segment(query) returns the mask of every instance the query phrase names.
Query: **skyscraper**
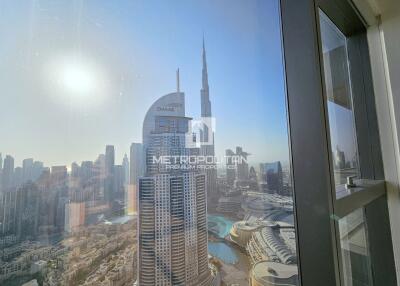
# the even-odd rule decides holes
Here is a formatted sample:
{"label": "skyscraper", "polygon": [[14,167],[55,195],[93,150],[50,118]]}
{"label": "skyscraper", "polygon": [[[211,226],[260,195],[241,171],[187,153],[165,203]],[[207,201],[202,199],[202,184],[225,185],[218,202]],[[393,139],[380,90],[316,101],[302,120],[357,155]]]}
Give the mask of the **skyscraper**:
{"label": "skyscraper", "polygon": [[17,229],[17,220],[18,216],[17,207],[17,192],[13,190],[0,190],[0,237],[11,234],[16,235]]}
{"label": "skyscraper", "polygon": [[335,152],[334,157],[336,168],[340,170],[340,169],[344,169],[346,167],[346,163],[345,152],[340,149],[339,146],[336,146],[336,148]]}
{"label": "skyscraper", "polygon": [[12,156],[8,155],[7,154],[4,160],[4,163],[2,175],[2,185],[3,189],[11,187],[13,182],[14,164],[14,159]]}
{"label": "skyscraper", "polygon": [[[208,72],[207,65],[205,45],[204,38],[203,37],[202,62],[202,77],[201,100],[201,115],[203,123],[202,129],[200,134],[201,154],[205,156],[213,157],[215,156],[214,137],[214,132],[212,124],[212,117],[211,102],[209,96]],[[206,171],[207,183],[207,191],[210,196],[217,191],[217,174],[216,165],[212,163]]]}
{"label": "skyscraper", "polygon": [[3,164],[2,153],[0,153],[0,190],[1,192],[2,184],[2,172]]}
{"label": "skyscraper", "polygon": [[115,193],[118,194],[122,193],[124,189],[125,173],[124,166],[122,165],[115,165],[114,168],[114,173],[115,189]]}
{"label": "skyscraper", "polygon": [[53,183],[54,184],[60,186],[66,186],[67,184],[68,175],[68,171],[66,166],[52,166],[51,169],[51,179]]}
{"label": "skyscraper", "polygon": [[129,183],[129,160],[126,153],[123,158],[122,167],[123,165],[124,175],[124,187],[126,188]]}
{"label": "skyscraper", "polygon": [[105,163],[105,155],[103,154],[99,154],[97,159],[96,160],[95,159],[93,173],[94,171],[94,182],[93,182],[96,187],[95,186],[94,196],[95,200],[99,200],[104,199],[105,195],[105,183],[106,173],[105,168],[106,170]]}
{"label": "skyscraper", "polygon": [[70,200],[65,206],[65,223],[64,230],[67,232],[72,232],[84,226],[86,213],[85,208],[85,202],[73,200]]}
{"label": "skyscraper", "polygon": [[114,146],[112,145],[108,145],[106,146],[105,159],[105,180],[104,197],[106,202],[110,204],[112,203],[114,198],[113,198],[115,190],[114,165],[115,167],[115,153]]}
{"label": "skyscraper", "polygon": [[236,165],[233,159],[233,157],[235,154],[231,149],[227,149],[225,152],[226,158],[226,175],[227,183],[229,186],[233,186],[236,179]]}
{"label": "skyscraper", "polygon": [[252,167],[254,166],[250,167],[249,174],[249,178],[250,180],[257,181],[257,175],[254,167]]}
{"label": "skyscraper", "polygon": [[107,145],[106,147],[105,158],[106,176],[111,175],[113,174],[115,162],[115,150],[113,145]]}
{"label": "skyscraper", "polygon": [[236,155],[239,159],[237,165],[237,179],[241,181],[246,180],[248,180],[249,176],[249,167],[247,162],[247,158],[250,154],[244,151],[242,147],[237,146],[236,149]]}
{"label": "skyscraper", "polygon": [[211,104],[209,97],[208,73],[206,55],[205,44],[204,37],[203,39],[202,60],[202,65],[203,63],[202,70],[202,79],[201,100],[201,116],[204,117],[212,117]]}
{"label": "skyscraper", "polygon": [[138,247],[139,285],[209,285],[211,277],[208,266],[206,210],[206,175],[194,169],[187,169],[185,164],[179,160],[171,169],[169,164],[164,164],[157,160],[162,156],[186,156],[200,154],[199,148],[186,148],[186,138],[191,118],[185,117],[185,106],[184,93],[180,92],[179,87],[177,92],[168,94],[160,98],[151,106],[146,115],[143,125],[143,138],[146,161],[145,166],[145,177],[139,178],[139,238]]}
{"label": "skyscraper", "polygon": [[79,174],[80,178],[82,184],[87,184],[88,181],[91,180],[94,175],[94,165],[92,161],[83,161],[79,170]]}
{"label": "skyscraper", "polygon": [[71,165],[71,177],[76,178],[78,178],[80,175],[80,166],[75,162],[74,161]]}
{"label": "skyscraper", "polygon": [[267,186],[268,192],[275,192],[279,194],[283,194],[283,173],[281,163],[280,161],[275,161],[277,162],[265,163],[260,164],[260,169],[261,177],[262,181],[267,182]]}
{"label": "skyscraper", "polygon": [[36,181],[41,175],[44,169],[44,165],[43,162],[37,161],[36,160],[33,164],[32,171],[32,181]]}
{"label": "skyscraper", "polygon": [[30,182],[25,184],[17,190],[17,212],[18,216],[17,229],[17,236],[20,238],[33,237],[37,235],[38,229],[39,215],[40,197],[40,193],[38,188],[36,184]]}
{"label": "skyscraper", "polygon": [[129,183],[135,186],[138,182],[139,177],[143,176],[144,172],[145,164],[145,158],[143,150],[143,145],[140,143],[132,143],[130,147],[130,166]]}
{"label": "skyscraper", "polygon": [[12,186],[15,187],[20,187],[23,183],[23,168],[19,167],[15,167],[14,169],[12,181]]}
{"label": "skyscraper", "polygon": [[247,161],[247,157],[250,153],[244,152],[242,147],[236,146],[236,152],[234,152],[230,149],[225,150],[226,160],[226,169],[227,181],[228,185],[232,186],[236,183],[240,183],[249,179],[249,167]]}
{"label": "skyscraper", "polygon": [[144,171],[145,165],[144,167],[145,158],[143,150],[143,145],[140,143],[132,143],[130,147],[129,183],[128,187],[126,191],[126,210],[127,214],[133,214],[137,212],[137,201],[138,187],[139,177],[142,177],[144,175]]}
{"label": "skyscraper", "polygon": [[29,159],[24,159],[22,163],[22,181],[24,182],[28,182],[26,181],[32,180],[33,174],[33,166],[34,162],[32,158],[27,158]]}

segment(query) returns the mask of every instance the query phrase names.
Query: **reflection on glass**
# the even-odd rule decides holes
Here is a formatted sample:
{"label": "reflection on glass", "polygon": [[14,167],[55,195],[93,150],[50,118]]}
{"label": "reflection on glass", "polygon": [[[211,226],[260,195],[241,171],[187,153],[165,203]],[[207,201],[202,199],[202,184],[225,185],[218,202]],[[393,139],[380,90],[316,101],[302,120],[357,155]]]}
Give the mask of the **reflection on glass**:
{"label": "reflection on glass", "polygon": [[320,23],[323,58],[324,75],[325,87],[328,111],[329,125],[334,172],[335,185],[340,185],[346,183],[346,178],[350,176],[358,176],[358,158],[353,108],[352,105],[352,95],[347,52],[347,39],[324,13],[320,10]]}
{"label": "reflection on glass", "polygon": [[344,283],[345,286],[365,286],[372,285],[370,262],[370,258],[368,252],[368,246],[366,234],[366,227],[363,209],[357,209],[345,217],[339,220],[339,230],[341,249],[341,264]]}
{"label": "reflection on glass", "polygon": [[0,158],[0,285],[13,285],[148,285],[298,285],[298,277],[293,208],[293,194],[290,173],[284,82],[280,32],[279,1],[163,1],[44,1],[26,4],[1,0],[0,9],[4,12],[0,22],[2,44],[0,50],[0,83],[2,114],[0,122],[1,150],[5,156]]}

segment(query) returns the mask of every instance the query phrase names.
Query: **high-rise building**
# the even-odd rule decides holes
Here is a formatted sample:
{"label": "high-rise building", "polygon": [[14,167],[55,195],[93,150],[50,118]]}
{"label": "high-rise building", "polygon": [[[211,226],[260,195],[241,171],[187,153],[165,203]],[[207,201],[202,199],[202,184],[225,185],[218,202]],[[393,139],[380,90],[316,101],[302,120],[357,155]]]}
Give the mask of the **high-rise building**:
{"label": "high-rise building", "polygon": [[17,192],[13,190],[0,190],[0,237],[7,235],[16,235],[17,229]]}
{"label": "high-rise building", "polygon": [[113,202],[115,193],[115,178],[114,174],[115,160],[115,150],[113,145],[108,145],[106,146],[105,159],[105,184],[104,193],[105,201],[110,204]]}
{"label": "high-rise building", "polygon": [[39,218],[40,197],[40,193],[38,187],[33,183],[29,182],[17,190],[17,215],[18,219],[17,226],[17,237],[21,238],[34,237],[38,234]]}
{"label": "high-rise building", "polygon": [[85,203],[81,201],[71,201],[66,204],[65,205],[65,223],[64,230],[67,232],[73,232],[80,229],[85,223],[85,218],[86,212],[85,207]]}
{"label": "high-rise building", "polygon": [[206,175],[194,169],[190,169],[179,160],[172,167],[157,160],[162,156],[187,156],[200,153],[199,148],[186,148],[186,139],[190,118],[185,117],[185,108],[184,93],[179,91],[179,77],[178,79],[178,91],[164,96],[155,102],[147,112],[143,125],[143,139],[146,158],[145,177],[139,178],[139,218],[138,227],[139,231],[138,252],[139,269],[138,276],[139,286],[154,285],[210,285],[210,272],[208,267],[206,201]]}
{"label": "high-rise building", "polygon": [[94,171],[93,169],[94,175],[93,180],[94,180],[93,184],[94,188],[93,199],[96,200],[101,200],[103,201],[105,197],[105,180],[106,176],[105,165],[105,155],[103,154],[99,154],[98,158],[95,160],[94,165]]}
{"label": "high-rise building", "polygon": [[37,181],[35,180],[39,179],[42,174],[44,170],[44,166],[43,162],[37,161],[36,160],[33,164],[32,171],[32,181]]}
{"label": "high-rise building", "polygon": [[106,147],[105,158],[106,176],[111,175],[112,175],[114,171],[115,159],[115,150],[113,145],[107,145]]}
{"label": "high-rise building", "polygon": [[236,179],[236,165],[234,159],[235,154],[231,149],[227,149],[225,152],[226,158],[226,177],[227,183],[229,186],[233,186]]}
{"label": "high-rise building", "polygon": [[254,167],[252,167],[254,166],[250,167],[249,174],[249,178],[250,180],[257,181],[257,175]]}
{"label": "high-rise building", "polygon": [[266,163],[260,164],[260,172],[262,181],[267,183],[267,185],[263,187],[265,193],[266,192],[270,192],[274,193],[283,194],[283,175],[281,163],[280,161],[275,161],[277,162]]}
{"label": "high-rise building", "polygon": [[81,181],[81,183],[85,184],[86,183],[91,180],[94,175],[94,166],[92,161],[83,161],[80,168],[79,173]]}
{"label": "high-rise building", "polygon": [[143,150],[143,144],[139,143],[132,143],[130,147],[130,156],[129,179],[129,184],[125,194],[126,202],[126,214],[133,214],[137,212],[137,205],[138,183],[140,177],[144,176],[145,164],[145,156]]}
{"label": "high-rise building", "polygon": [[51,175],[49,171],[43,169],[39,178],[35,182],[38,188],[40,193],[39,220],[39,230],[44,228],[48,234],[55,232],[62,229],[58,229],[57,222],[57,207],[59,202],[60,194],[59,189],[54,189],[51,185]]}
{"label": "high-rise building", "polygon": [[[212,124],[212,116],[211,103],[209,95],[208,73],[206,56],[205,43],[203,37],[202,62],[202,87],[200,92],[201,96],[201,115],[203,123],[202,129],[200,134],[201,154],[205,156],[214,157],[215,155],[214,136],[214,132]],[[210,163],[206,170],[207,184],[207,191],[210,196],[216,193],[217,189],[217,171],[215,163]]]}
{"label": "high-rise building", "polygon": [[211,117],[212,115],[211,106],[211,102],[209,96],[208,72],[207,65],[206,54],[204,37],[203,39],[202,60],[202,78],[201,99],[201,116],[204,117]]}
{"label": "high-rise building", "polygon": [[53,184],[61,186],[65,186],[67,184],[68,174],[67,167],[65,166],[52,166],[51,169],[51,179]]}
{"label": "high-rise building", "polygon": [[124,187],[126,188],[129,183],[129,160],[127,156],[127,154],[125,154],[123,158],[122,167],[123,165],[124,175]]}
{"label": "high-rise building", "polygon": [[80,166],[75,162],[74,161],[71,165],[71,177],[75,178],[79,177],[80,173]]}
{"label": "high-rise building", "polygon": [[3,164],[2,153],[0,153],[0,192],[2,188],[2,172]]}
{"label": "high-rise building", "polygon": [[23,178],[23,168],[19,167],[16,167],[14,170],[12,184],[14,187],[18,187],[24,183]]}
{"label": "high-rise building", "polygon": [[2,174],[3,164],[2,153],[0,153],[0,192],[2,188]]}
{"label": "high-rise building", "polygon": [[128,185],[125,191],[125,203],[126,207],[125,210],[125,214],[130,215],[136,214],[137,212],[137,198],[138,188],[136,185],[128,184]]}
{"label": "high-rise building", "polygon": [[125,175],[125,170],[123,165],[115,165],[114,168],[114,180],[115,188],[114,186],[115,194],[118,195],[118,196],[123,193],[124,189]]}
{"label": "high-rise building", "polygon": [[14,159],[12,156],[8,155],[7,154],[4,160],[4,163],[2,175],[2,185],[3,189],[5,189],[11,187],[13,183],[14,165]]}
{"label": "high-rise building", "polygon": [[242,147],[236,146],[236,153],[230,149],[225,150],[226,162],[226,169],[227,183],[231,186],[243,183],[243,182],[248,183],[249,177],[249,167],[247,162],[247,158],[250,153],[244,152]]}
{"label": "high-rise building", "polygon": [[342,169],[346,168],[346,163],[345,152],[339,149],[338,145],[336,148],[336,150],[334,155],[335,160],[335,164],[337,169]]}
{"label": "high-rise building", "polygon": [[130,147],[130,170],[129,183],[134,185],[138,184],[138,181],[139,177],[143,176],[145,171],[145,156],[143,148],[143,144],[139,143],[132,143]]}
{"label": "high-rise building", "polygon": [[238,146],[237,148],[236,146],[236,155],[238,159],[237,166],[237,179],[241,181],[242,180],[248,180],[249,176],[249,167],[247,162],[247,158],[249,154],[248,152],[243,151],[243,148]]}
{"label": "high-rise building", "polygon": [[103,154],[99,154],[97,159],[96,160],[94,164],[96,176],[97,177],[100,179],[104,179],[106,175],[105,159],[105,155]]}
{"label": "high-rise building", "polygon": [[136,197],[136,193],[130,183],[130,162],[127,155],[125,153],[122,163],[124,175],[123,188],[124,194],[125,214],[131,214],[136,213],[137,210],[136,205],[137,202]]}
{"label": "high-rise building", "polygon": [[24,159],[22,163],[22,181],[25,182],[31,181],[33,177],[33,166],[34,162],[33,158],[27,158],[29,159]]}

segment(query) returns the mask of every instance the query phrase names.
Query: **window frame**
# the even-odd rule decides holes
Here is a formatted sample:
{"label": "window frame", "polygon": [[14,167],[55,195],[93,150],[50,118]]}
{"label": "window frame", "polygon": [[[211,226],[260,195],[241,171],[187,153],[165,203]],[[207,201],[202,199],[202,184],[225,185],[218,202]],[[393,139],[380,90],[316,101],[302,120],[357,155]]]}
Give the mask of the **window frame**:
{"label": "window frame", "polygon": [[[367,26],[353,4],[346,0],[305,0],[299,1],[281,0],[283,44],[285,63],[289,129],[297,236],[300,278],[302,285],[343,285],[338,230],[338,220],[350,212],[360,207],[364,208],[371,261],[371,267],[374,285],[396,285],[395,270],[385,189],[383,167],[368,47],[366,32]],[[337,199],[333,173],[332,159],[325,93],[319,24],[319,8],[323,11],[348,38],[351,86],[355,89],[353,100],[355,121],[360,173],[362,180],[357,192],[351,193],[345,197]]]}

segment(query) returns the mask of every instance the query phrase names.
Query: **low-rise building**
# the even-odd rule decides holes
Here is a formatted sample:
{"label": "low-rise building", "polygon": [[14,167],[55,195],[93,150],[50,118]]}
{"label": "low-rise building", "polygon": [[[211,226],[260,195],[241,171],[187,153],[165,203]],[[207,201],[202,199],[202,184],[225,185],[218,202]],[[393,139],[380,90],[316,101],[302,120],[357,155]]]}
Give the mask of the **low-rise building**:
{"label": "low-rise building", "polygon": [[267,261],[260,261],[254,265],[251,271],[249,279],[249,286],[294,286],[298,285],[298,271],[296,265],[287,265],[280,263],[273,262]]}

